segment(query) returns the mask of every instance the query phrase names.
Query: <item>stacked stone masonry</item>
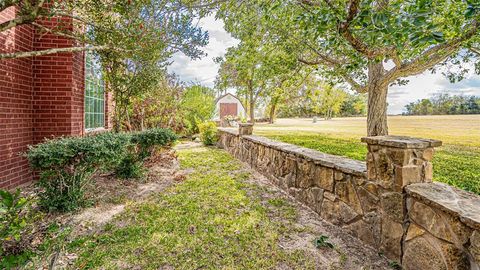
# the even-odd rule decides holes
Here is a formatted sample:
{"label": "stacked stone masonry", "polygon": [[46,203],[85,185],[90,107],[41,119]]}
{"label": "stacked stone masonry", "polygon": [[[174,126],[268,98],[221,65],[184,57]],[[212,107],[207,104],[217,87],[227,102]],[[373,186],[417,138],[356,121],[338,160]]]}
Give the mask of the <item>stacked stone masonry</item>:
{"label": "stacked stone masonry", "polygon": [[331,155],[254,135],[248,135],[250,131],[240,127],[240,131],[229,129],[219,129],[219,146],[267,177],[278,186],[320,215],[324,219],[342,228],[391,259],[401,263],[404,269],[471,269],[480,270],[480,198],[473,194],[456,189],[450,186],[431,182],[433,169],[431,162],[434,152],[433,148],[442,145],[439,141],[394,136],[370,137],[361,139],[368,144],[368,154],[366,163],[342,157]]}

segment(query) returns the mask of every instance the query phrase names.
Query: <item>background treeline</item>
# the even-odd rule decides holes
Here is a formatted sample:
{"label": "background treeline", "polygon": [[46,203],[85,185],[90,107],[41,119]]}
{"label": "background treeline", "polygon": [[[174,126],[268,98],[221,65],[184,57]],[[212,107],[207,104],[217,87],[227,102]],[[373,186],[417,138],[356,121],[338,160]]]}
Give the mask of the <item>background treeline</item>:
{"label": "background treeline", "polygon": [[323,84],[322,87],[313,91],[299,91],[297,96],[286,100],[279,105],[277,116],[281,118],[298,117],[311,117],[318,116],[327,119],[334,117],[365,116],[367,111],[367,99],[365,94],[352,94],[342,89],[331,87]]}
{"label": "background treeline", "polygon": [[480,97],[476,96],[452,95],[447,94],[449,93],[437,93],[432,97],[428,99],[420,99],[414,102],[409,103],[405,107],[406,112],[402,113],[405,115],[445,115],[449,114],[453,115],[460,114],[480,114]]}

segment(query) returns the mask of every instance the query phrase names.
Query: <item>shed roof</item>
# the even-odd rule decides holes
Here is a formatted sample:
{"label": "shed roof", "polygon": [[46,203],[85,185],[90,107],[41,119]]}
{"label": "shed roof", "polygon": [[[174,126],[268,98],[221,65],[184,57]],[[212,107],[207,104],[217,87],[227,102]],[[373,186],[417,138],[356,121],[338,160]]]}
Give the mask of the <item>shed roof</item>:
{"label": "shed roof", "polygon": [[227,93],[217,98],[216,101],[217,102],[221,99],[229,95],[240,101],[240,100],[237,96],[230,93]]}
{"label": "shed roof", "polygon": [[227,93],[221,96],[216,99],[215,103],[217,103],[223,98],[229,95],[238,100],[239,104],[240,103],[244,110],[246,110],[246,109],[241,100],[235,95],[230,93]]}

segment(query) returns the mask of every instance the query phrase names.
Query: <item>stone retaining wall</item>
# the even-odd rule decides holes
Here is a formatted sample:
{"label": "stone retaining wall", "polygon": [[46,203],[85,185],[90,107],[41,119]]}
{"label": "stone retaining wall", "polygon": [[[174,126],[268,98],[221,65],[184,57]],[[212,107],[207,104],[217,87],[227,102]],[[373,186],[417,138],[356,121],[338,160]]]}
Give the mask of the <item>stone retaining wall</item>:
{"label": "stone retaining wall", "polygon": [[[252,135],[239,135],[239,131],[232,129],[219,129],[219,138],[218,145],[266,176],[277,185],[325,219],[345,229],[367,244],[377,249],[393,260],[401,262],[405,269],[471,269],[480,270],[480,197],[439,183],[431,183],[433,148],[442,144],[438,141],[392,136],[362,138],[368,145],[369,152],[366,163],[342,157],[321,153],[317,151]],[[240,134],[249,134],[244,130],[240,130]]]}

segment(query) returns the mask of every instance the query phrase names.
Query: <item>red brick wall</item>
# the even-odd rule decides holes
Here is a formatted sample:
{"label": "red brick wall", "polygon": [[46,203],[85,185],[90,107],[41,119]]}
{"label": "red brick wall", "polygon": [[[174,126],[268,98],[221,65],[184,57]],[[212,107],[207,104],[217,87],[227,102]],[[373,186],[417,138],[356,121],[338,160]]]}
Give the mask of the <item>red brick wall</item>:
{"label": "red brick wall", "polygon": [[[19,154],[27,150],[27,146],[33,142],[32,99],[32,59],[28,58],[17,60],[0,60],[0,187],[9,187],[19,185],[30,181],[32,176],[27,161]],[[0,34],[0,52],[4,53],[9,52],[33,50],[33,29],[29,26],[20,26]],[[3,22],[14,16],[15,10],[11,8],[0,13],[0,22]]]}
{"label": "red brick wall", "polygon": [[75,53],[73,56],[73,68],[72,87],[72,91],[71,132],[73,134],[84,134],[84,105],[85,83],[85,55],[82,51],[81,53]]}
{"label": "red brick wall", "polygon": [[[84,62],[83,53],[62,53],[35,57],[33,66],[34,86],[33,107],[34,113],[34,142],[39,143],[47,137],[53,137],[63,135],[79,135],[83,134],[83,87],[84,74],[83,69]],[[74,45],[71,40],[38,30],[37,29],[34,40],[34,48],[37,50],[53,48],[70,47]],[[41,23],[48,28],[54,28],[58,22],[55,18]],[[63,23],[70,23],[69,19],[63,19]]]}
{"label": "red brick wall", "polygon": [[[84,135],[84,53],[66,53],[11,60],[0,60],[0,188],[11,188],[33,180],[33,175],[26,160],[20,154],[26,151],[28,145],[40,142],[46,137],[65,135]],[[20,26],[0,34],[0,52],[10,52],[36,50],[70,46],[74,45],[71,40],[36,30],[29,26]],[[15,10],[10,9],[0,13],[0,22],[13,18]],[[41,23],[47,26],[53,26],[58,22],[54,20],[49,20]]]}

